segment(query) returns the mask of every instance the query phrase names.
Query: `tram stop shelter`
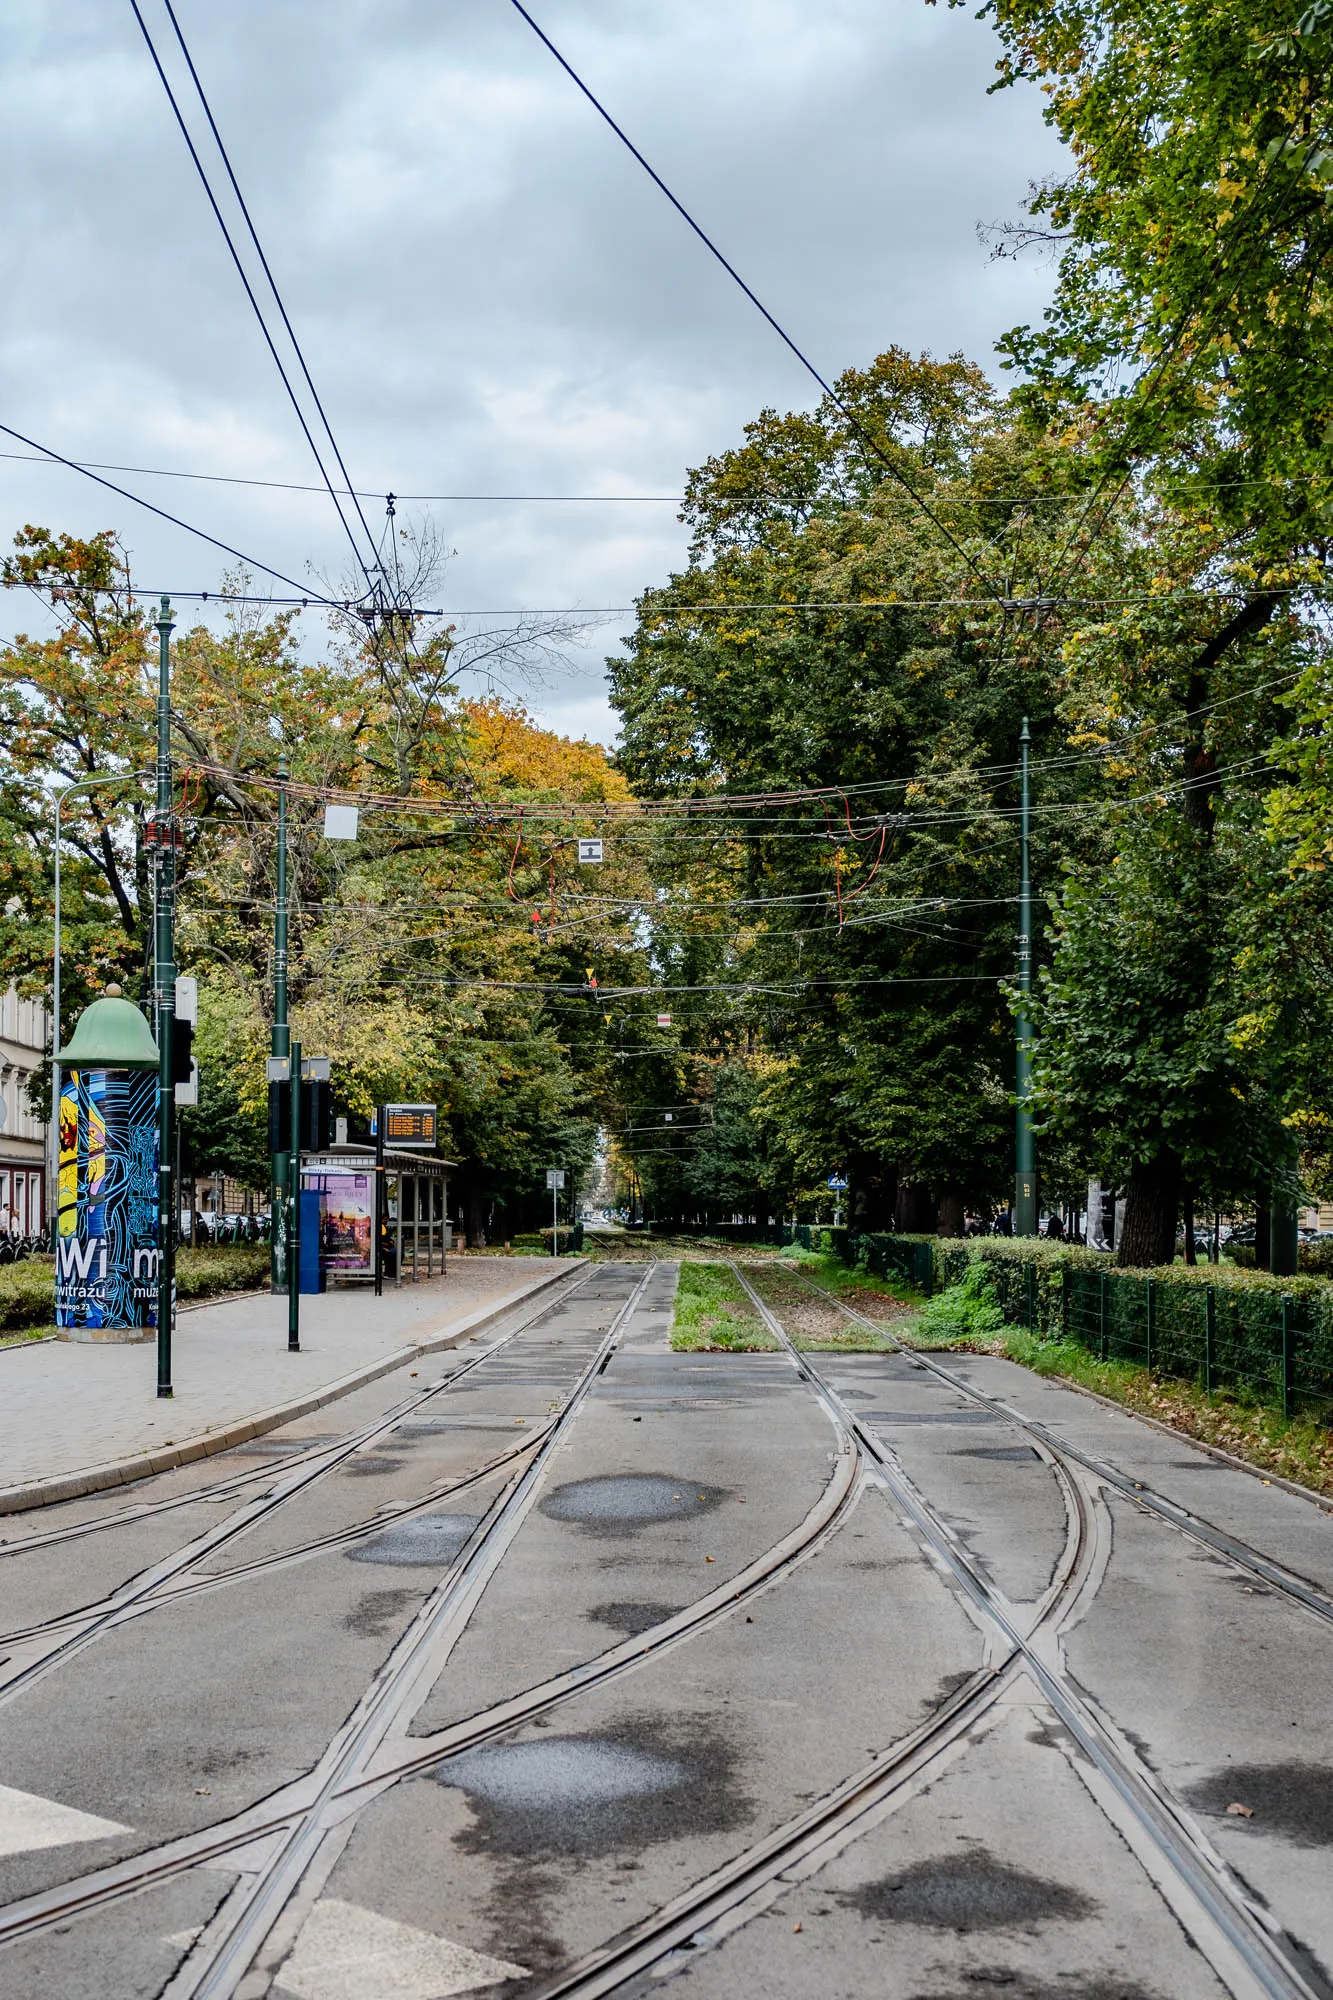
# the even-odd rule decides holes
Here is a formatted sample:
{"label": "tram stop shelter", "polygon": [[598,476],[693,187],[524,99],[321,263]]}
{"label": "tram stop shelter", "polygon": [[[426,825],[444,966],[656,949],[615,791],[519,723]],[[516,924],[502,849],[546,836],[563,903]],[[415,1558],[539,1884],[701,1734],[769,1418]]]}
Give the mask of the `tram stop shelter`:
{"label": "tram stop shelter", "polygon": [[396,1286],[444,1274],[453,1231],[447,1217],[447,1174],[454,1161],[410,1151],[347,1143],[302,1157],[301,1291],[323,1290],[330,1284],[374,1283],[378,1274]]}

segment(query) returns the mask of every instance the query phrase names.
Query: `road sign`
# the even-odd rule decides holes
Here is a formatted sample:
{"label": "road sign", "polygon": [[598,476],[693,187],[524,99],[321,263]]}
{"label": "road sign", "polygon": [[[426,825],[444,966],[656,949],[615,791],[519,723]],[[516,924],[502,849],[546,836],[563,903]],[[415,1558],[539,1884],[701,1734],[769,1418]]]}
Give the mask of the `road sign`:
{"label": "road sign", "polygon": [[659,1027],[669,1027],[672,1022],[672,1015],[668,1012],[660,1013],[656,1016],[656,1022]]}
{"label": "road sign", "polygon": [[848,1180],[844,1177],[836,1174],[828,1176],[827,1185],[831,1191],[845,1191],[848,1186]]}
{"label": "road sign", "polygon": [[389,1104],[384,1107],[385,1123],[384,1142],[385,1146],[410,1149],[435,1147],[437,1134],[437,1107],[433,1104],[401,1104]]}
{"label": "road sign", "polygon": [[578,838],[578,860],[580,864],[600,864],[604,861],[602,838]]}
{"label": "road sign", "polygon": [[546,1185],[549,1190],[563,1190],[565,1183],[565,1170],[547,1168],[546,1173]]}
{"label": "road sign", "polygon": [[345,805],[329,804],[325,809],[323,830],[326,840],[355,841],[359,838],[359,807]]}

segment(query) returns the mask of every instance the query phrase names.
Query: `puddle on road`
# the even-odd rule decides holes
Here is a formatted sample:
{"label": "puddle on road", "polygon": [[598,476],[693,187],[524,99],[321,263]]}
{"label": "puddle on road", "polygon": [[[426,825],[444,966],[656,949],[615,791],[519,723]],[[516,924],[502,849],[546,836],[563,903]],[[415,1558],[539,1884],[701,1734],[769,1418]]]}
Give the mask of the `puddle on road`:
{"label": "puddle on road", "polygon": [[1098,1905],[1079,1891],[1054,1880],[1038,1877],[999,1861],[982,1851],[946,1856],[917,1863],[897,1874],[872,1881],[844,1895],[841,1899],[868,1919],[964,1933],[980,1930],[1022,1928],[1053,1919],[1081,1920],[1093,1915]]}
{"label": "puddle on road", "polygon": [[[1263,1765],[1231,1764],[1187,1790],[1186,1801],[1201,1811],[1227,1818],[1227,1826],[1275,1833],[1303,1847],[1333,1845],[1333,1769],[1295,1760]],[[1231,1803],[1241,1803],[1252,1809],[1253,1818],[1226,1814]]]}
{"label": "puddle on road", "polygon": [[596,1528],[646,1525],[698,1516],[718,1506],[728,1495],[726,1491],[687,1479],[659,1473],[605,1475],[566,1484],[553,1490],[540,1504],[542,1512],[554,1519]]}
{"label": "puddle on road", "polygon": [[610,1601],[595,1607],[586,1614],[589,1620],[606,1626],[629,1637],[635,1637],[674,1616],[684,1607],[679,1605],[643,1600]]}
{"label": "puddle on road", "polygon": [[752,1803],[738,1792],[734,1779],[735,1753],[723,1737],[693,1716],[672,1727],[654,1716],[590,1736],[554,1736],[487,1746],[447,1760],[432,1774],[437,1783],[466,1793],[474,1824],[458,1838],[466,1851],[493,1855],[548,1859],[633,1852],[652,1843],[734,1829],[750,1818]]}
{"label": "puddle on road", "polygon": [[462,1514],[419,1515],[386,1529],[365,1542],[346,1550],[348,1559],[355,1562],[407,1566],[445,1565],[452,1562],[477,1526],[480,1517]]}

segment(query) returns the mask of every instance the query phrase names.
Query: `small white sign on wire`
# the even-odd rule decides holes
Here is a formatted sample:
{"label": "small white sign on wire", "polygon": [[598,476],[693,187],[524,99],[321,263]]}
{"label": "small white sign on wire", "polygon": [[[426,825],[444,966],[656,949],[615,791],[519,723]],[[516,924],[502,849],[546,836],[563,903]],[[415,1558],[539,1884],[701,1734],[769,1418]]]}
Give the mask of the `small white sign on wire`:
{"label": "small white sign on wire", "polygon": [[579,837],[578,842],[578,862],[583,865],[603,863],[604,858],[602,838],[587,838]]}
{"label": "small white sign on wire", "polygon": [[672,1017],[669,1012],[657,1013],[656,1022],[659,1027],[669,1027],[672,1023]]}
{"label": "small white sign on wire", "polygon": [[329,804],[325,806],[324,821],[324,836],[326,840],[355,841],[359,838],[359,808],[347,805]]}

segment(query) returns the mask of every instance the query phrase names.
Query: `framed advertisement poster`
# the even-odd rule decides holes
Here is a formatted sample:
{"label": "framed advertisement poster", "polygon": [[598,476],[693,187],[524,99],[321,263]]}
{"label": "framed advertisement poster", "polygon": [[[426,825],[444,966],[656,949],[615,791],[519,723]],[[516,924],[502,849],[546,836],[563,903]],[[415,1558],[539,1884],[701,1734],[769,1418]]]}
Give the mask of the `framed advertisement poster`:
{"label": "framed advertisement poster", "polygon": [[320,1259],[328,1276],[369,1277],[373,1275],[374,1173],[342,1172],[304,1173],[303,1187],[320,1191]]}
{"label": "framed advertisement poster", "polygon": [[139,1070],[86,1069],[64,1073],[59,1106],[60,1155],[56,1241],[55,1312],[57,1326],[65,1329],[125,1327],[151,1328],[155,1325],[159,1258],[157,1234],[158,1184],[158,1082],[155,1074]]}

